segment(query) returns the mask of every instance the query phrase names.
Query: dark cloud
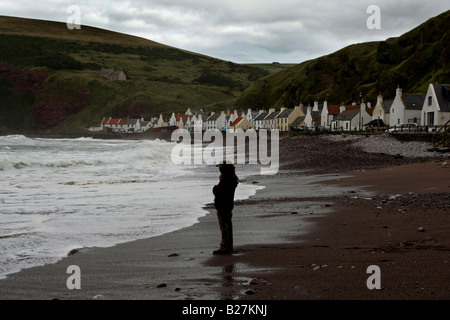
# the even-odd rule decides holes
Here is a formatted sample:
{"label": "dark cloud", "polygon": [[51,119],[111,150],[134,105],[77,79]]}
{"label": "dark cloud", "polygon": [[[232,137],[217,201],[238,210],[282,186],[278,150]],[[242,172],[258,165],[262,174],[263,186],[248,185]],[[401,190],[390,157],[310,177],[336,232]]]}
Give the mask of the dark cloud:
{"label": "dark cloud", "polygon": [[[255,1],[239,0],[153,0],[105,1],[70,0],[62,1],[54,0],[40,1],[38,6],[30,6],[27,0],[3,0],[0,6],[1,14],[51,20],[64,21],[67,17],[66,9],[70,5],[79,5],[82,10],[82,24],[89,25],[140,36],[169,45],[235,62],[299,62],[333,52],[352,43],[386,39],[393,36],[398,36],[450,8],[443,0],[401,0],[397,1],[385,0],[340,1],[294,0],[259,0]],[[381,30],[369,30],[366,25],[369,15],[366,11],[371,4],[375,4],[381,9]]]}

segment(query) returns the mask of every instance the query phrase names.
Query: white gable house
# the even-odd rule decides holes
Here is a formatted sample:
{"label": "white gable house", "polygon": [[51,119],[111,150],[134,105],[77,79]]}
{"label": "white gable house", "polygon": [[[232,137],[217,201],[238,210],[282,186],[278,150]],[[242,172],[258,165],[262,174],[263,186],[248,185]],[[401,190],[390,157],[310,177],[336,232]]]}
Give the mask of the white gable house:
{"label": "white gable house", "polygon": [[389,126],[396,126],[405,123],[420,123],[421,119],[421,115],[422,109],[424,103],[425,95],[415,94],[403,94],[402,90],[399,86],[396,91],[396,95],[390,108],[390,117]]}
{"label": "white gable house", "polygon": [[445,124],[450,120],[450,85],[444,84],[429,84],[427,92],[423,105],[422,110],[421,125],[426,126],[441,126]]}

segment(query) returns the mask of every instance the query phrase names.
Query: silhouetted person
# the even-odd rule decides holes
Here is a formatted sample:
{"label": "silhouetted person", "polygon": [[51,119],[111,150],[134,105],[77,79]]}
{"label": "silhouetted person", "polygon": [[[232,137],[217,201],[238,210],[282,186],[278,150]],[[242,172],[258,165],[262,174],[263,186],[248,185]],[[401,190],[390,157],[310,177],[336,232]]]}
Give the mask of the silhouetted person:
{"label": "silhouetted person", "polygon": [[214,201],[215,208],[217,211],[218,220],[222,236],[219,250],[214,251],[213,254],[230,254],[233,250],[233,240],[232,217],[232,212],[234,205],[234,200],[235,190],[239,182],[239,180],[235,173],[235,168],[233,164],[227,164],[225,161],[218,165],[221,174],[219,179],[219,183],[213,187]]}

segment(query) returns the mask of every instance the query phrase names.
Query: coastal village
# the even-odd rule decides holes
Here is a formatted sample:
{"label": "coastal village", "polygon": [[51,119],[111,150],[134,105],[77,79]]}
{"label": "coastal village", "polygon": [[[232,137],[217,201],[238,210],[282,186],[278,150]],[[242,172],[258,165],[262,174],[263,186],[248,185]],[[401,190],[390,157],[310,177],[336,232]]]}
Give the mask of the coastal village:
{"label": "coastal village", "polygon": [[138,118],[122,118],[104,117],[99,126],[89,128],[90,131],[97,131],[119,133],[140,133],[148,131],[168,131],[176,129],[184,129],[190,132],[199,132],[208,130],[233,131],[238,129],[247,130],[279,130],[280,132],[295,131],[362,131],[392,128],[388,130],[427,131],[434,132],[443,127],[449,126],[450,118],[450,84],[429,84],[426,94],[404,93],[400,85],[396,90],[395,100],[385,100],[380,92],[375,103],[361,101],[346,105],[342,103],[338,105],[315,101],[313,105],[305,105],[301,104],[292,108],[286,108],[263,110],[254,110],[250,107],[246,110],[228,110],[217,112],[205,113],[202,109],[194,110],[188,109],[184,114],[172,113],[167,115],[161,114],[150,119]]}

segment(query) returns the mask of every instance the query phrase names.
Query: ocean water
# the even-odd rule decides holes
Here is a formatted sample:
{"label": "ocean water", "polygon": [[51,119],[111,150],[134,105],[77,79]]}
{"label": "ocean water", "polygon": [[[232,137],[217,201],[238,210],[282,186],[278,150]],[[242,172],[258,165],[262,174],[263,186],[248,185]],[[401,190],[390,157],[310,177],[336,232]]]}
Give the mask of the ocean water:
{"label": "ocean water", "polygon": [[[103,140],[87,138],[71,139],[40,139],[14,135],[0,137],[0,279],[26,268],[55,262],[64,257],[74,248],[97,247],[108,247],[119,243],[156,236],[192,225],[208,212],[202,206],[213,201],[212,186],[218,182],[218,169],[212,166],[175,165],[170,156],[175,143],[157,140]],[[236,199],[246,199],[262,187],[241,183],[236,194]]]}

